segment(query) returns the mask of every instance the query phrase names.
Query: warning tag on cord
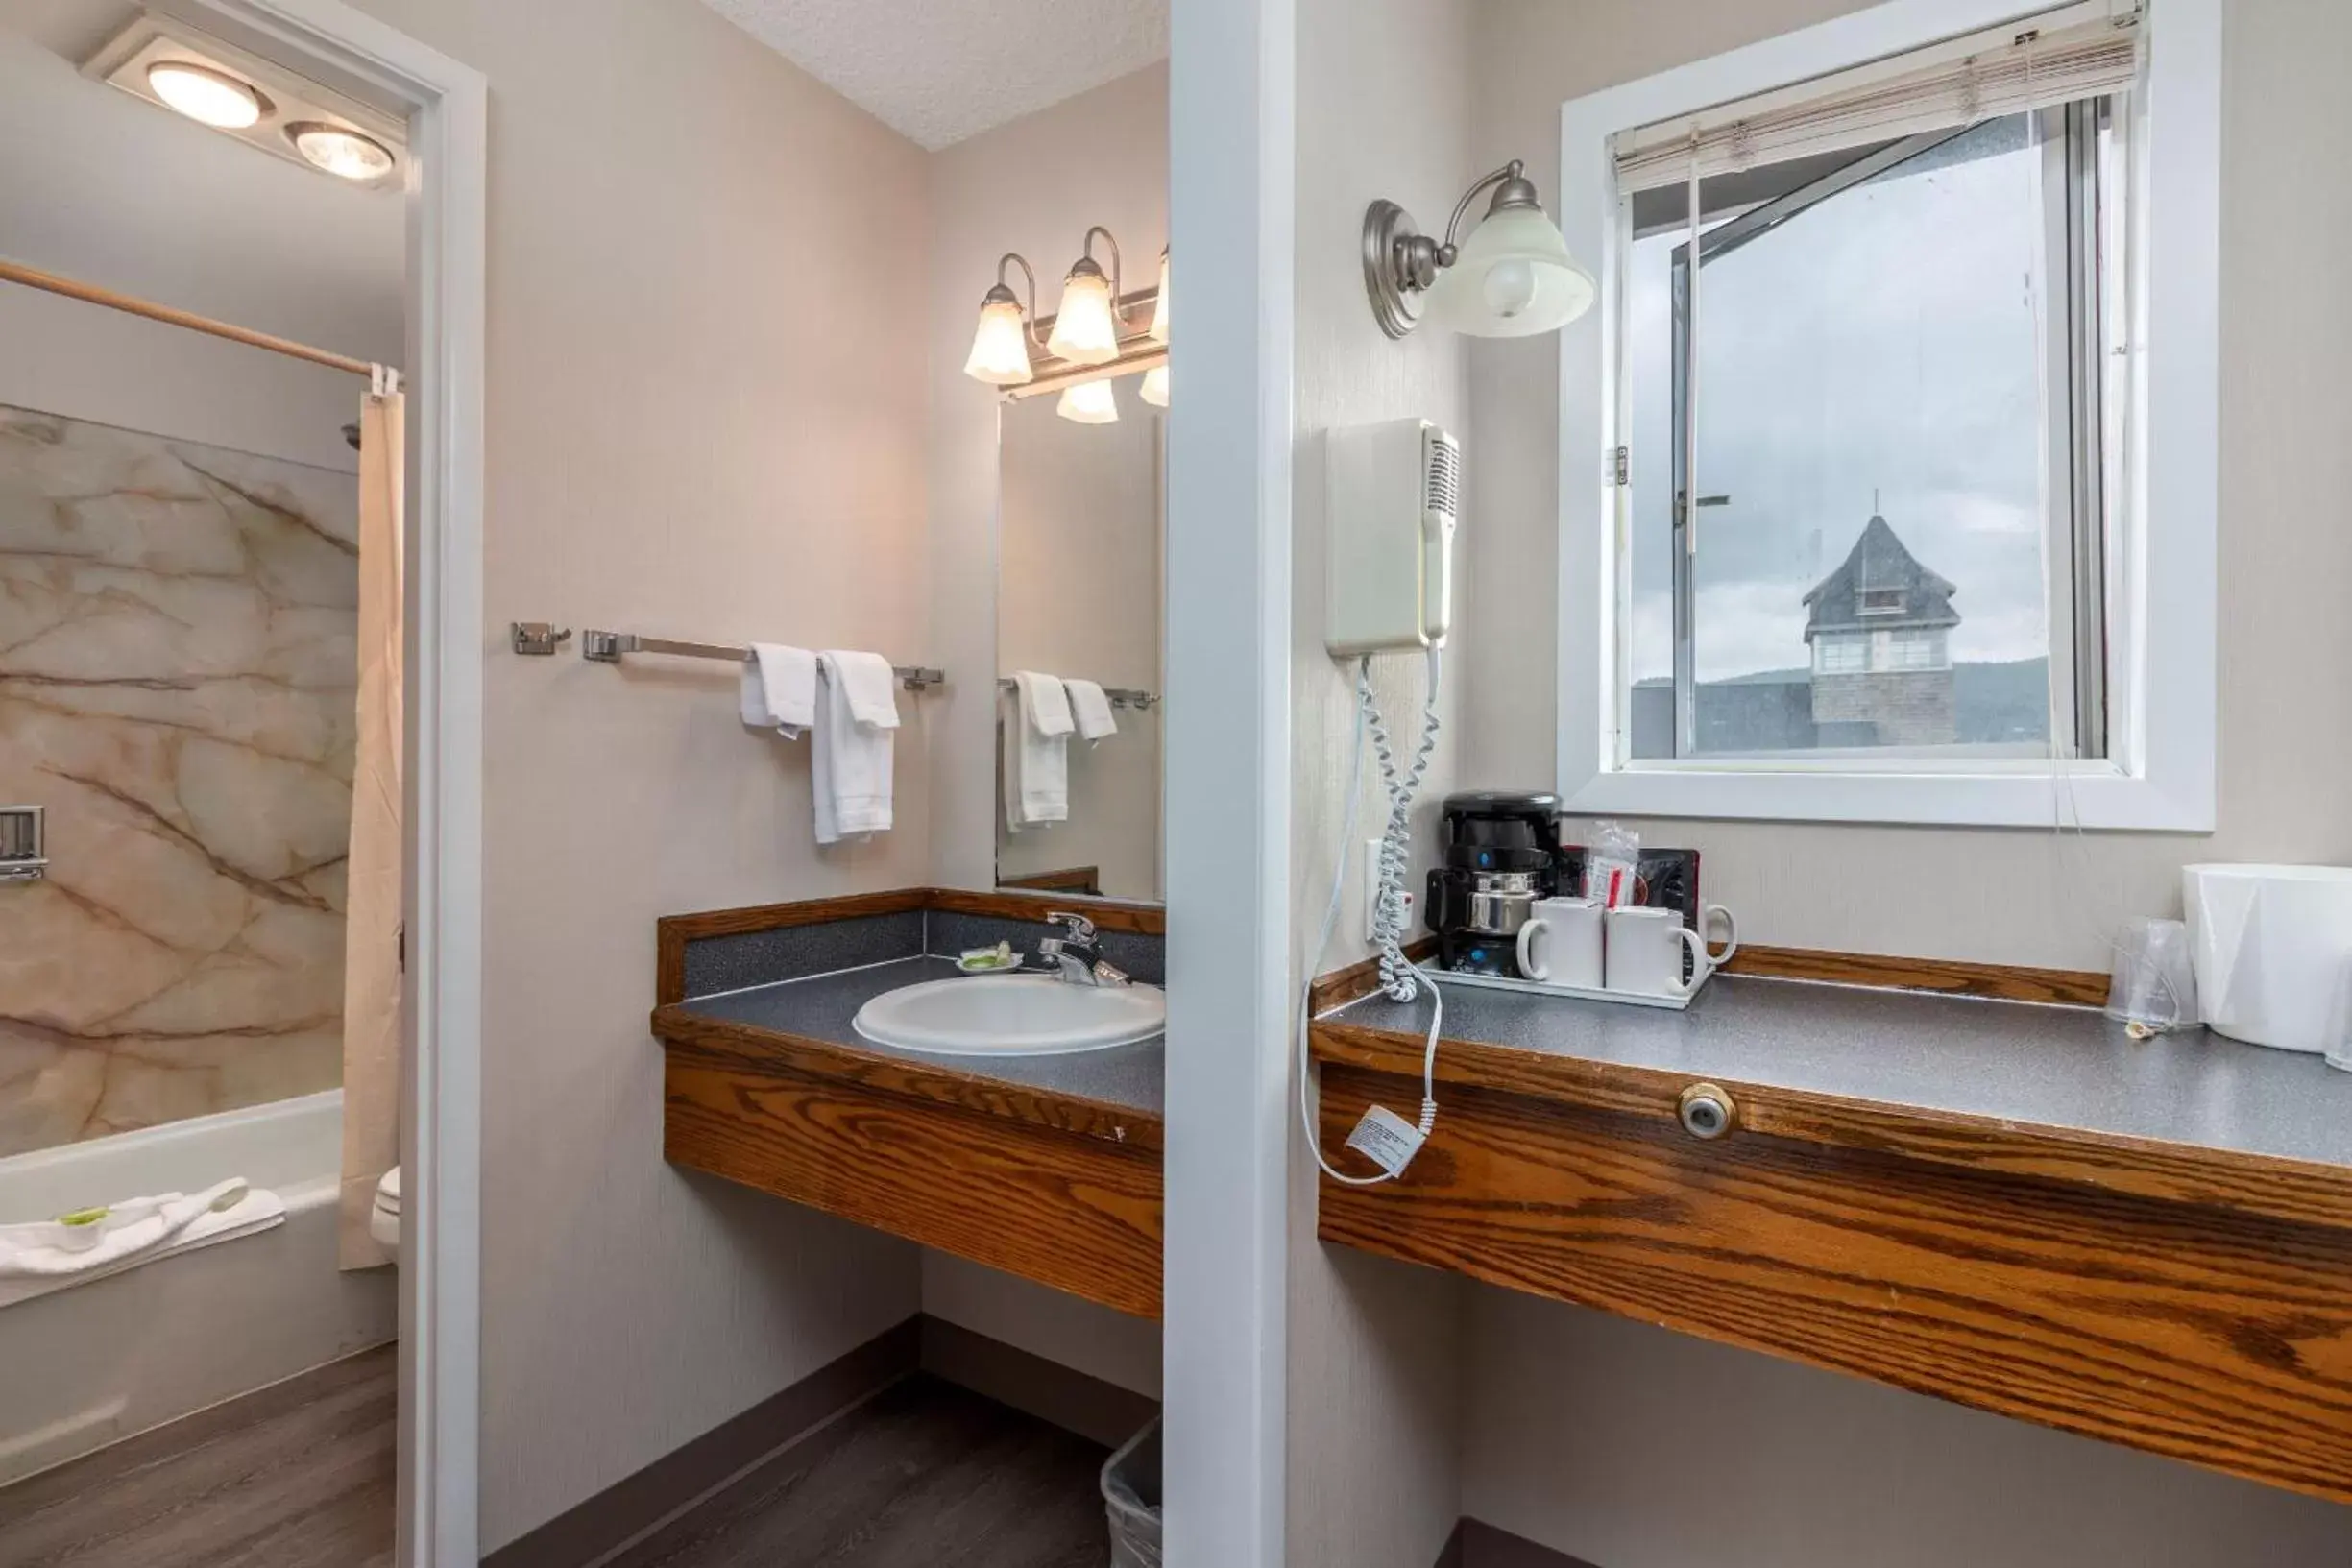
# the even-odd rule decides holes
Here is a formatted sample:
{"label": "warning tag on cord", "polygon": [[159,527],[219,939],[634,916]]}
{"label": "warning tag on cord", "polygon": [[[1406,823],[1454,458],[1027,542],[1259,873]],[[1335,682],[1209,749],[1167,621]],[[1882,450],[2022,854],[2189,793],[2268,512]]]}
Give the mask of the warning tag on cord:
{"label": "warning tag on cord", "polygon": [[1401,1173],[1423,1145],[1424,1136],[1418,1127],[1383,1107],[1375,1105],[1369,1108],[1347,1139],[1347,1146],[1366,1156],[1392,1178]]}

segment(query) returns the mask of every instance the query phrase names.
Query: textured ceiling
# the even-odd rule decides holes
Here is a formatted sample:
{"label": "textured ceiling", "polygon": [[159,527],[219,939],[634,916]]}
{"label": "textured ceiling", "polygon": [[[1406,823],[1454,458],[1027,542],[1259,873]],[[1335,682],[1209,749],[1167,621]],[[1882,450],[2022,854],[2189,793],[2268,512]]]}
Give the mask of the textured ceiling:
{"label": "textured ceiling", "polygon": [[1150,64],[1168,54],[1168,0],[707,0],[716,11],[919,145],[937,150]]}

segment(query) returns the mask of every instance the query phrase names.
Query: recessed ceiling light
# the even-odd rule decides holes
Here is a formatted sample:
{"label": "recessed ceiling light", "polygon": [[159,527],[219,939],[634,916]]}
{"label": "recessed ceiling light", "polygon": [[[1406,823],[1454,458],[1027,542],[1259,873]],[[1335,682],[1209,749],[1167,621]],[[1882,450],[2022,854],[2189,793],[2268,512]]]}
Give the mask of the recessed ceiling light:
{"label": "recessed ceiling light", "polygon": [[315,121],[287,127],[287,134],[300,155],[313,166],[343,179],[358,181],[375,181],[391,172],[395,165],[394,155],[380,143],[354,131]]}
{"label": "recessed ceiling light", "polygon": [[261,94],[250,85],[223,72],[186,61],[159,61],[150,66],[146,75],[151,89],[166,106],[207,126],[234,131],[249,128],[258,122],[267,106]]}

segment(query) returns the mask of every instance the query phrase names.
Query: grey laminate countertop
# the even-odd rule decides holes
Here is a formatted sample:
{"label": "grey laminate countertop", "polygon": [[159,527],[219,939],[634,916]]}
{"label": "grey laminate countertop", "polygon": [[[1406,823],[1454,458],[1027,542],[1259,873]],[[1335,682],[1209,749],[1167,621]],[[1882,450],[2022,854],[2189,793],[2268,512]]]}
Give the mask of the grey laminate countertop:
{"label": "grey laminate countertop", "polygon": [[[1444,1037],[1599,1062],[2196,1147],[2352,1168],[2352,1073],[2330,1069],[2320,1058],[2240,1044],[2198,1030],[2136,1042],[2096,1011],[1771,979],[1716,977],[1685,1012],[1453,985],[1444,988]],[[1332,1022],[1418,1034],[1428,1028],[1428,1001],[1398,1005],[1376,993],[1323,1017]]]}
{"label": "grey laminate countertop", "polygon": [[1016,1085],[1094,1100],[1160,1117],[1164,1101],[1164,1040],[1157,1038],[1131,1046],[1058,1055],[1006,1056],[933,1054],[883,1046],[858,1035],[851,1021],[866,1001],[892,989],[958,975],[953,959],[919,956],[686,1001],[678,1005],[688,1013],[813,1039]]}

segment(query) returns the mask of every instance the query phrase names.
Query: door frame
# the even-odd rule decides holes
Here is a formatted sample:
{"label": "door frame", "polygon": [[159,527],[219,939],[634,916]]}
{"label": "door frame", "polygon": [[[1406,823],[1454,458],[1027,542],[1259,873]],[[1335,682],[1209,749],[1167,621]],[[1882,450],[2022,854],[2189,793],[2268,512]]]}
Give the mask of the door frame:
{"label": "door frame", "polygon": [[480,1120],[483,730],[483,459],[487,85],[484,76],[338,0],[171,0],[156,7],[405,120],[409,127],[407,311],[405,791],[406,1011],[411,1027],[402,1079],[403,1255],[400,1266],[396,1558],[400,1568],[469,1568],[479,1563]]}

